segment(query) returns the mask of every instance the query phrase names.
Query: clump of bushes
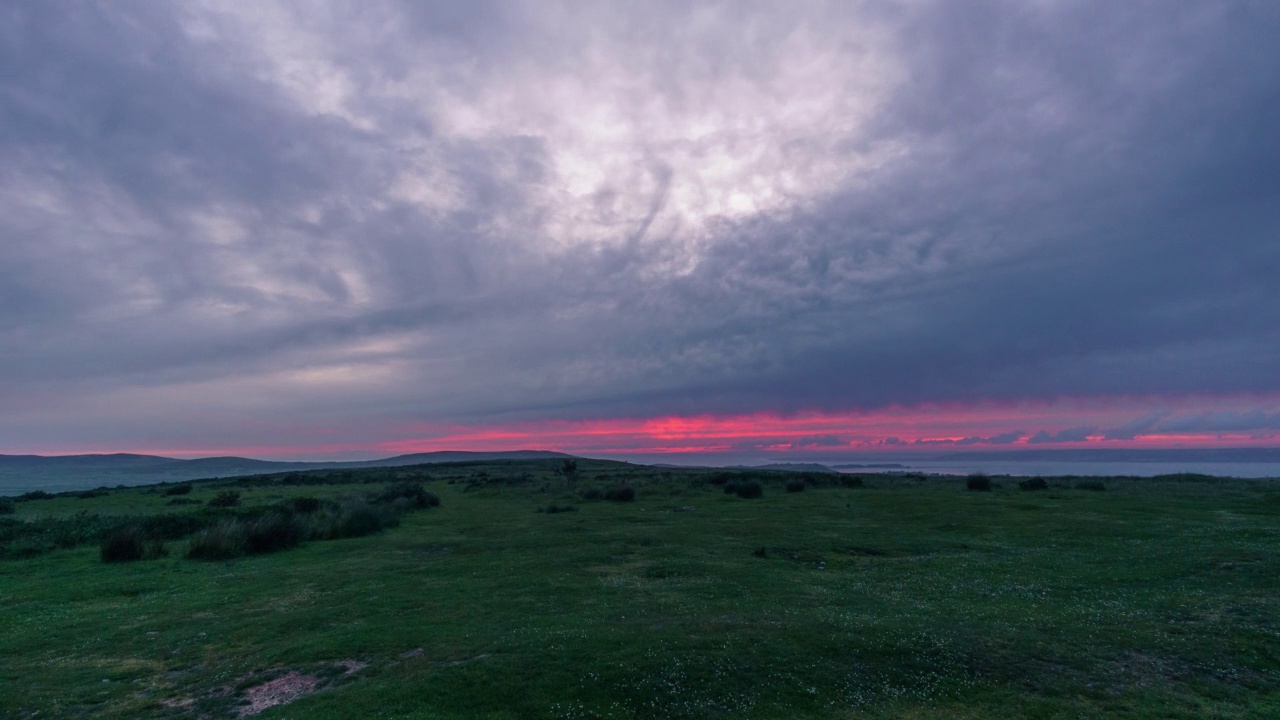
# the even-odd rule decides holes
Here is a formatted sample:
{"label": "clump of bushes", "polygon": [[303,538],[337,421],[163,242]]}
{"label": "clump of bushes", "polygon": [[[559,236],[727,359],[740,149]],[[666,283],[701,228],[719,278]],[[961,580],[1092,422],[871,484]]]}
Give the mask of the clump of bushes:
{"label": "clump of bushes", "polygon": [[192,484],[181,484],[165,488],[164,495],[169,496],[187,495],[191,493],[193,488]]}
{"label": "clump of bushes", "polygon": [[104,488],[99,488],[97,489],[84,491],[77,493],[76,497],[79,499],[92,499],[102,497],[108,495],[108,490]]}
{"label": "clump of bushes", "polygon": [[301,514],[309,514],[319,511],[322,505],[320,500],[313,497],[304,496],[294,498],[289,502],[288,506],[293,512]]}
{"label": "clump of bushes", "polygon": [[102,540],[100,546],[100,557],[103,562],[116,563],[158,558],[167,555],[163,540],[149,536],[143,529],[135,525],[128,525],[109,532]]}
{"label": "clump of bushes", "polygon": [[42,490],[36,490],[25,493],[18,498],[23,501],[44,500],[54,498],[54,495]]}
{"label": "clump of bushes", "polygon": [[255,519],[245,521],[245,549],[248,554],[262,554],[296,547],[302,540],[303,531],[300,525],[292,516],[277,512],[272,512]]}
{"label": "clump of bushes", "polygon": [[863,480],[860,476],[852,475],[840,475],[840,484],[846,488],[858,488],[863,486]]}
{"label": "clump of bushes", "polygon": [[604,494],[605,499],[615,502],[629,502],[634,501],[636,494],[634,487],[627,485],[613,487],[608,489]]}
{"label": "clump of bushes", "polygon": [[768,558],[767,548],[762,546],[755,548],[752,552],[752,556],[759,558]]}
{"label": "clump of bushes", "polygon": [[382,492],[375,496],[374,501],[378,503],[395,503],[402,500],[399,504],[408,508],[436,507],[440,505],[439,497],[428,491],[419,483],[404,481],[387,486]]}
{"label": "clump of bushes", "polygon": [[587,500],[598,500],[603,498],[604,494],[603,490],[597,487],[592,487],[584,490],[579,494],[582,499]]}
{"label": "clump of bushes", "polygon": [[1036,491],[1048,489],[1048,484],[1042,477],[1036,477],[1020,481],[1018,484],[1020,490],[1029,491]]}
{"label": "clump of bushes", "polygon": [[968,476],[966,480],[966,489],[972,491],[986,491],[988,492],[992,490],[992,484],[990,478],[983,474],[979,473],[975,473]]}
{"label": "clump of bushes", "polygon": [[1075,488],[1080,490],[1097,491],[1105,491],[1107,488],[1101,481],[1082,481],[1075,484]]}
{"label": "clump of bushes", "polygon": [[758,482],[751,480],[740,480],[726,483],[725,488],[726,494],[734,494],[743,499],[751,499],[763,497],[763,486]]}
{"label": "clump of bushes", "polygon": [[794,479],[786,481],[785,486],[786,492],[793,493],[803,492],[806,487],[806,482],[802,479]]}
{"label": "clump of bushes", "polygon": [[339,539],[359,537],[375,533],[399,524],[399,513],[391,504],[374,505],[362,498],[354,497],[325,507],[323,511],[316,514],[310,519],[308,537],[319,539]]}
{"label": "clump of bushes", "polygon": [[244,555],[246,550],[246,530],[244,520],[228,518],[193,535],[188,542],[186,557],[190,559],[209,560],[222,560],[235,558]]}
{"label": "clump of bushes", "polygon": [[15,511],[15,506],[12,500],[5,498],[0,498],[0,515],[4,515],[13,514]]}
{"label": "clump of bushes", "polygon": [[561,505],[551,504],[543,508],[541,507],[536,511],[540,513],[553,514],[571,512],[576,512],[577,508],[572,505]]}
{"label": "clump of bushes", "polygon": [[234,507],[240,504],[240,493],[235,491],[227,490],[221,492],[209,501],[209,506],[223,508]]}

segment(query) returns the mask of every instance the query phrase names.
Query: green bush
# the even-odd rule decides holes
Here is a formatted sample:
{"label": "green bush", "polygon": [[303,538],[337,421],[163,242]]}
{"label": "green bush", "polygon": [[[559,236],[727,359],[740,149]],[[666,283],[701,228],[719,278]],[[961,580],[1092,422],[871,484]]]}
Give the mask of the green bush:
{"label": "green bush", "polygon": [[4,515],[13,514],[15,511],[15,506],[12,500],[5,498],[0,498],[0,515]]}
{"label": "green bush", "polygon": [[585,500],[598,500],[604,497],[604,493],[600,488],[596,487],[584,489],[580,494],[580,497]]}
{"label": "green bush", "polygon": [[228,490],[221,492],[209,501],[209,506],[221,508],[234,507],[240,504],[240,493],[235,491]]}
{"label": "green bush", "polygon": [[988,492],[992,490],[992,484],[990,478],[983,474],[979,473],[975,473],[968,476],[966,480],[966,489],[972,491],[979,491]]}
{"label": "green bush", "polygon": [[359,537],[375,533],[398,524],[398,514],[392,506],[371,504],[363,498],[356,497],[326,506],[323,512],[317,513],[309,520],[308,536],[317,539],[338,539]]}
{"label": "green bush", "polygon": [[127,525],[116,529],[106,534],[100,544],[100,557],[103,562],[114,563],[158,558],[167,554],[162,540],[150,537],[138,525]]}
{"label": "green bush", "polygon": [[173,496],[191,494],[193,487],[191,484],[179,484],[165,489],[164,494],[168,496]]}
{"label": "green bush", "polygon": [[1075,484],[1075,488],[1080,490],[1097,491],[1105,491],[1107,488],[1101,481],[1082,481]]}
{"label": "green bush", "polygon": [[605,499],[614,502],[630,502],[635,500],[636,492],[632,486],[626,485],[609,488],[604,494]]}
{"label": "green bush", "polygon": [[293,512],[301,514],[309,514],[319,511],[322,505],[321,501],[317,498],[303,496],[305,497],[295,497],[289,502],[288,506]]}
{"label": "green bush", "polygon": [[296,547],[301,542],[303,530],[292,517],[279,512],[272,512],[254,519],[245,521],[245,551],[250,554],[263,554]]}
{"label": "green bush", "polygon": [[786,492],[793,493],[803,492],[806,487],[806,482],[802,479],[794,479],[786,481],[785,486]]}
{"label": "green bush", "polygon": [[763,493],[763,488],[761,484],[755,481],[740,482],[735,485],[734,492],[739,498],[748,499],[753,499],[762,497]]}
{"label": "green bush", "polygon": [[543,508],[541,507],[536,511],[540,513],[553,514],[572,512],[576,512],[577,508],[572,505],[561,505],[551,504]]}
{"label": "green bush", "polygon": [[36,490],[25,493],[18,498],[24,501],[43,500],[50,499],[55,496],[43,490]]}
{"label": "green bush", "polygon": [[374,501],[378,503],[391,503],[403,499],[409,501],[404,504],[414,508],[435,507],[440,506],[440,500],[435,494],[428,491],[419,483],[405,481],[393,484],[388,486],[375,497]]}
{"label": "green bush", "polygon": [[1020,490],[1029,491],[1047,490],[1048,486],[1047,482],[1041,477],[1037,477],[1019,481],[1018,485]]}
{"label": "green bush", "polygon": [[237,519],[228,518],[193,535],[188,542],[186,557],[190,559],[209,560],[222,560],[236,558],[246,554],[247,537],[244,523]]}
{"label": "green bush", "polygon": [[855,475],[840,475],[840,484],[846,488],[858,488],[863,486],[863,478]]}

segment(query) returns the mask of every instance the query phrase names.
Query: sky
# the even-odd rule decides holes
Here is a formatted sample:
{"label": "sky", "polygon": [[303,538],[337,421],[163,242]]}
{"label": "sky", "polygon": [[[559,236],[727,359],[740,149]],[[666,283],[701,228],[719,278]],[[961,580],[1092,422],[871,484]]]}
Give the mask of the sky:
{"label": "sky", "polygon": [[605,457],[732,452],[763,458],[937,449],[1280,446],[1280,5],[1270,0],[698,2],[114,2],[72,1],[0,4],[0,453],[148,452],[176,456],[232,454],[266,458],[365,458],[426,450],[539,448]]}

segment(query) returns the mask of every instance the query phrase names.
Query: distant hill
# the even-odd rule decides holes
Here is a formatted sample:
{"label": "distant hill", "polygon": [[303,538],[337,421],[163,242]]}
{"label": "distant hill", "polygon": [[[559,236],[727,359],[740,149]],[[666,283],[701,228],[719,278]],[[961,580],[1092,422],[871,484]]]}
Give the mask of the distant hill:
{"label": "distant hill", "polygon": [[402,455],[378,460],[310,462],[270,461],[231,456],[186,459],[134,454],[91,454],[66,456],[0,455],[0,495],[16,495],[38,489],[53,492],[90,489],[99,486],[136,485],[210,478],[324,469],[391,467],[434,463],[505,460],[553,459],[573,457],[562,452],[518,450],[501,452],[442,451]]}
{"label": "distant hill", "polygon": [[768,470],[789,472],[828,473],[839,474],[837,471],[825,465],[813,463],[774,463],[769,464],[750,466],[732,466],[736,469]]}

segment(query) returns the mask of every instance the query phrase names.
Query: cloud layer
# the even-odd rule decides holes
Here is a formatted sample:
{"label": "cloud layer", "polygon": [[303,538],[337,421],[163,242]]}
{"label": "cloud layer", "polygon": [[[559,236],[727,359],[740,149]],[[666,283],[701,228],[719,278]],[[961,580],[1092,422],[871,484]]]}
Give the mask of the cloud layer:
{"label": "cloud layer", "polygon": [[[0,63],[12,69],[0,86],[0,450],[217,447],[236,444],[376,443],[424,424],[486,425],[623,418],[855,413],[936,404],[1089,402],[1123,410],[1121,419],[1066,418],[1046,428],[1023,416],[942,436],[970,445],[1275,429],[1280,391],[1280,137],[1270,127],[1280,114],[1279,11],[1272,3],[1055,2],[722,4],[433,3],[83,3],[18,5],[0,13]],[[813,432],[814,443],[847,442],[849,433]]]}

